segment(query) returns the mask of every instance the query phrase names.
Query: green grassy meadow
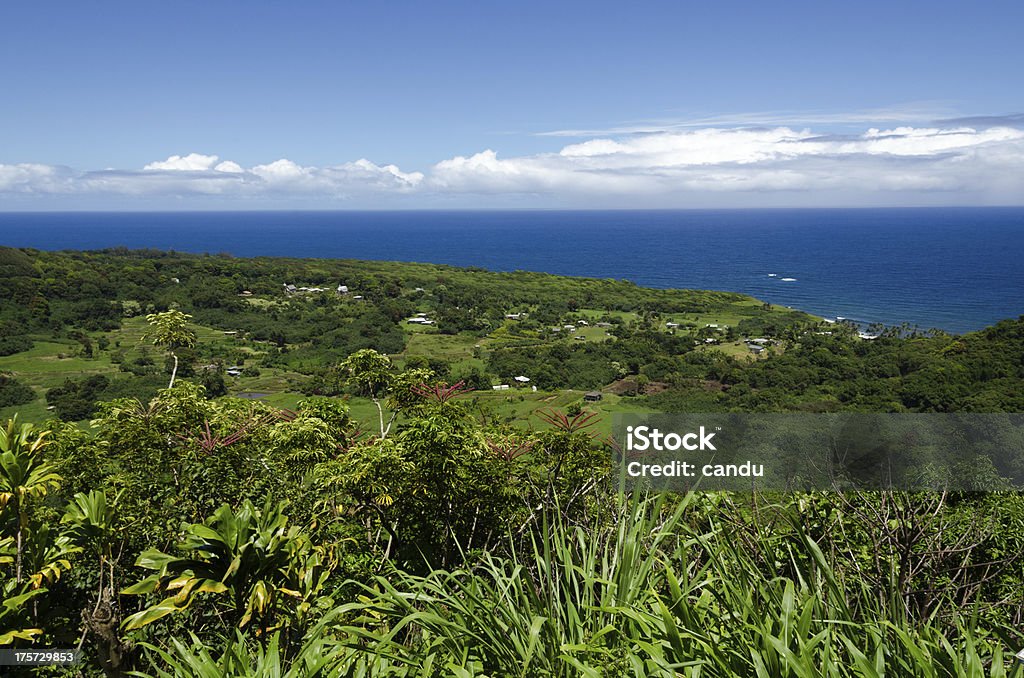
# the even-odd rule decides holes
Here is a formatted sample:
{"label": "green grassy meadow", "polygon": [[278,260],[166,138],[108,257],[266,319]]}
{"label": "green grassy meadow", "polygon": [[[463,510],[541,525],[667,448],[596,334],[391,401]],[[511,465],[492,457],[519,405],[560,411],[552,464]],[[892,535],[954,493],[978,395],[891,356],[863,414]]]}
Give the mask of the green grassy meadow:
{"label": "green grassy meadow", "polygon": [[[146,356],[160,362],[165,355],[145,340],[148,325],[143,317],[126,318],[117,331],[88,333],[94,344],[93,357],[85,357],[80,342],[41,337],[30,350],[0,358],[0,371],[8,372],[34,389],[38,398],[26,405],[0,409],[0,418],[18,414],[23,421],[42,421],[49,416],[45,399],[46,390],[61,385],[65,380],[95,375],[117,376],[120,367],[112,358],[119,353],[123,362]],[[535,332],[520,332],[517,321],[509,320],[485,337],[468,334],[441,335],[435,328],[404,322],[400,325],[407,334],[406,350],[391,357],[400,365],[415,357],[441,359],[449,364],[454,375],[469,369],[484,369],[487,350],[508,346],[614,341],[607,328],[595,326],[599,319],[612,317],[626,323],[641,321],[637,313],[582,308],[579,315],[589,323],[552,340],[540,339]],[[525,428],[542,428],[547,424],[535,414],[540,409],[562,409],[582,400],[582,390],[537,391],[527,388],[473,393],[467,399],[482,418],[494,419]],[[259,376],[224,377],[230,395],[260,399],[276,407],[291,409],[304,397],[301,392],[306,375],[277,367],[259,367]],[[229,331],[192,323],[199,345],[245,354],[255,362],[269,347]],[[667,332],[666,322],[717,324],[723,327],[743,320],[745,309],[759,306],[757,301],[742,301],[718,313],[701,315],[675,314],[659,319],[658,324]],[[598,403],[587,403],[584,409],[601,414],[600,432],[609,433],[613,413],[647,411],[626,397],[606,392]],[[347,399],[354,417],[368,428],[376,423],[377,411],[371,401],[353,397]],[[699,348],[703,350],[714,348],[735,356],[750,356],[748,348],[740,341]],[[253,298],[246,301],[261,307],[272,306],[273,300]],[[97,348],[101,337],[107,341],[106,350]]]}

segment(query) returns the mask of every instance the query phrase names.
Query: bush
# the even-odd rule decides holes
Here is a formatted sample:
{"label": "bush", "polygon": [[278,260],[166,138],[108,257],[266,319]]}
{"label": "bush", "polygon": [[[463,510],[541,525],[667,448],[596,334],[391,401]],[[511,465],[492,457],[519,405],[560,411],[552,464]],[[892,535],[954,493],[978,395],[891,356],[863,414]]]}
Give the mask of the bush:
{"label": "bush", "polygon": [[0,407],[7,407],[25,404],[35,399],[36,395],[32,388],[9,375],[0,374]]}
{"label": "bush", "polygon": [[0,338],[0,356],[6,356],[25,351],[31,349],[34,345],[33,341],[27,337],[21,336],[12,336]]}
{"label": "bush", "polygon": [[101,374],[76,380],[67,379],[62,386],[50,389],[46,394],[47,402],[54,407],[55,412],[59,418],[65,421],[76,421],[90,418],[95,413],[97,400],[102,392],[110,385],[110,380]]}

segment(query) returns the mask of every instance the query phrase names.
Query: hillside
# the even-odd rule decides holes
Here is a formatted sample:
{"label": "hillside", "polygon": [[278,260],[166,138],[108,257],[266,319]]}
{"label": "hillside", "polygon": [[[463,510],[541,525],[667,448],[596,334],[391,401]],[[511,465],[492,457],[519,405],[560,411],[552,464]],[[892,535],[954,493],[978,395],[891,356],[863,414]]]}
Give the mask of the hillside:
{"label": "hillside", "polygon": [[147,314],[175,307],[191,315],[198,345],[182,353],[181,377],[206,386],[208,396],[234,395],[290,408],[304,395],[348,395],[357,416],[372,416],[372,407],[338,380],[336,365],[355,350],[370,348],[390,356],[398,368],[428,367],[437,380],[468,383],[481,415],[524,423],[541,406],[579,406],[586,391],[602,394],[585,405],[597,412],[763,410],[822,411],[1021,411],[1024,407],[1019,319],[962,338],[891,327],[874,340],[861,339],[855,326],[829,324],[799,311],[774,307],[746,296],[722,292],[647,289],[622,281],[564,277],[528,272],[499,273],[426,264],[191,255],[156,251],[47,252],[6,248],[0,251],[0,416],[18,411],[28,420],[90,418],[97,402],[121,396],[153,397],[170,371],[167,356],[144,340]]}
{"label": "hillside", "polygon": [[[1021,646],[1024,503],[1020,491],[663,492],[617,485],[610,415],[621,412],[1023,411],[1024,318],[962,336],[838,324],[732,293],[641,288],[626,282],[379,262],[234,258],[126,251],[56,253],[0,249],[0,395],[10,420],[0,431],[0,646],[84,648],[82,675],[279,675],[494,676],[764,675],[909,676],[1013,675],[1005,648]],[[974,462],[955,466],[977,488],[1007,488],[1011,481]],[[999,455],[1019,463],[1015,438],[999,438]],[[959,461],[957,440],[941,450]]]}

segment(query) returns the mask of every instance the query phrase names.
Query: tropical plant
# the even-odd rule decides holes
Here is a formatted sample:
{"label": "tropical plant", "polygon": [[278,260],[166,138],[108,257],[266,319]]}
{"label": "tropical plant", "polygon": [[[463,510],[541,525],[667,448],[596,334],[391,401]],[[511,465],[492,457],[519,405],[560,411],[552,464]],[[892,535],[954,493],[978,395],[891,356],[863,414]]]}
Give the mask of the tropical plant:
{"label": "tropical plant", "polygon": [[46,444],[46,431],[38,431],[30,424],[17,425],[16,418],[11,418],[0,431],[0,511],[10,509],[16,521],[16,538],[15,581],[20,584],[23,580],[22,563],[24,538],[29,526],[28,502],[41,498],[60,486],[61,478],[55,471],[54,465],[44,460],[42,452]]}
{"label": "tropical plant", "polygon": [[272,503],[268,500],[260,510],[247,499],[237,512],[225,504],[202,524],[184,526],[184,539],[178,546],[185,555],[175,556],[154,549],[144,550],[135,564],[154,573],[122,592],[127,595],[170,594],[166,598],[127,618],[124,626],[129,630],[145,626],[170,614],[186,611],[201,593],[213,594],[217,603],[240,629],[253,623],[264,632],[284,622],[277,614],[288,609],[293,623],[302,622],[313,606],[333,566],[331,556],[326,549],[313,546],[308,536],[295,526],[287,527],[286,502]]}
{"label": "tropical plant", "polygon": [[116,507],[117,499],[109,501],[104,490],[92,490],[87,494],[78,492],[68,504],[62,522],[68,526],[67,536],[81,548],[89,551],[96,560],[97,582],[96,600],[90,612],[82,611],[82,617],[86,628],[82,637],[91,630],[98,642],[105,646],[104,654],[108,665],[119,667],[124,648],[118,632],[120,621],[115,572],[123,547],[123,541],[120,537],[119,519]]}
{"label": "tropical plant", "polygon": [[[26,606],[30,600],[46,592],[46,588],[36,588],[29,582],[18,583],[15,579],[5,577],[0,582],[0,592],[2,600],[0,604],[0,647],[7,646],[18,640],[30,641],[43,633],[43,629],[26,625]],[[15,561],[15,540],[11,537],[1,537],[0,542],[0,566],[9,565]]]}
{"label": "tropical plant", "polygon": [[372,349],[363,349],[353,353],[340,363],[339,367],[347,382],[355,388],[358,394],[370,398],[377,408],[379,420],[380,434],[382,438],[386,436],[394,420],[394,416],[385,426],[383,408],[380,401],[386,395],[392,384],[391,362],[388,357]]}
{"label": "tropical plant", "polygon": [[188,327],[188,321],[193,317],[175,309],[159,313],[153,313],[146,316],[151,328],[148,333],[142,339],[151,341],[153,345],[165,347],[173,360],[173,367],[168,388],[173,388],[178,368],[178,357],[176,351],[181,348],[190,348],[196,345],[196,333]]}

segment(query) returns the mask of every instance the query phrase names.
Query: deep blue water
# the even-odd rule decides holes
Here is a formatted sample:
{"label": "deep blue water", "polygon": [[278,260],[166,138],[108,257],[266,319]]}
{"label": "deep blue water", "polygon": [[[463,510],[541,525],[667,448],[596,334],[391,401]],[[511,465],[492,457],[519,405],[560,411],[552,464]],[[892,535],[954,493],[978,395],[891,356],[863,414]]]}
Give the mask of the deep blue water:
{"label": "deep blue water", "polygon": [[531,270],[570,275],[624,278],[646,286],[712,289],[743,292],[771,302],[827,316],[893,324],[904,322],[956,332],[978,329],[996,321],[1024,314],[1024,208],[924,209],[709,210],[689,211],[230,212],[96,213],[0,213],[0,244],[45,249],[92,249],[122,245],[194,252],[417,261],[483,267],[494,270]]}

